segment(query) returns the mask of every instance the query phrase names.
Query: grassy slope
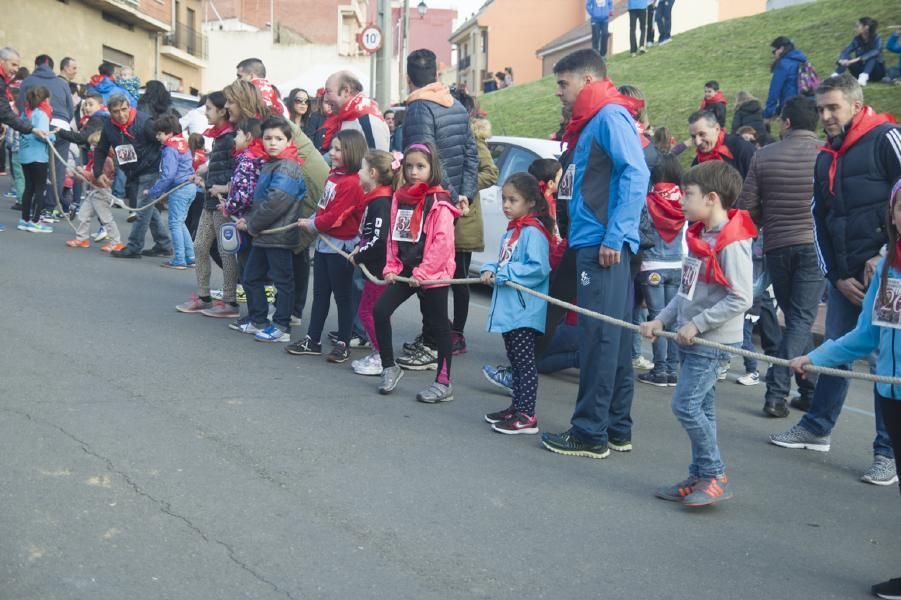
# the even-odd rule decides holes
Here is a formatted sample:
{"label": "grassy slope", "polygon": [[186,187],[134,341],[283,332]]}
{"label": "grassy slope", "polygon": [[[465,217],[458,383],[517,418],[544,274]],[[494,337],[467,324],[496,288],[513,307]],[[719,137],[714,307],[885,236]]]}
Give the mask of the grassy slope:
{"label": "grassy slope", "polygon": [[[735,93],[742,89],[750,91],[764,103],[769,86],[770,42],[779,35],[788,35],[808,56],[820,76],[826,78],[832,71],[835,57],[851,38],[855,21],[862,16],[870,16],[885,24],[899,22],[898,0],[820,0],[816,2],[707,26],[675,36],[669,45],[651,48],[647,55],[631,58],[625,53],[614,55],[609,62],[609,76],[618,85],[628,83],[638,86],[646,95],[652,123],[656,126],[669,126],[680,140],[687,138],[687,117],[697,108],[703,93],[703,82],[716,79],[729,100],[728,124],[730,128]],[[560,102],[553,95],[553,77],[548,78],[492,93],[480,98],[481,107],[488,112],[495,135],[514,135],[545,138],[559,126]],[[875,83],[865,87],[866,101],[880,111],[889,111],[901,118],[901,87]],[[887,64],[896,64],[898,55],[886,51]],[[887,39],[889,31],[881,31],[882,38]]]}

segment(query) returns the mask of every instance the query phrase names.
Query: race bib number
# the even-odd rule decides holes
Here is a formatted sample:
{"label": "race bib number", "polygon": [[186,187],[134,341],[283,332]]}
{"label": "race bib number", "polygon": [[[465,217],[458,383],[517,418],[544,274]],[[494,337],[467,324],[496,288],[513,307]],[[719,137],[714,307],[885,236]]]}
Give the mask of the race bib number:
{"label": "race bib number", "polygon": [[118,165],[124,165],[134,163],[136,163],[138,158],[133,145],[129,144],[124,144],[115,147],[114,150]]}
{"label": "race bib number", "polygon": [[681,297],[691,301],[695,292],[696,286],[703,261],[699,259],[690,256],[686,256],[683,260],[679,291],[678,294]]}
{"label": "race bib number", "polygon": [[901,280],[894,278],[888,278],[885,283],[885,301],[880,301],[880,294],[877,293],[874,303],[872,320],[874,325],[882,327],[888,327],[896,329],[901,329]]}
{"label": "race bib number", "polygon": [[559,183],[557,195],[558,200],[571,200],[573,192],[575,173],[575,164],[570,164],[564,173]]}
{"label": "race bib number", "polygon": [[336,185],[333,181],[328,181],[325,185],[318,204],[318,209],[325,209],[328,205],[334,198],[336,193]]}
{"label": "race bib number", "polygon": [[512,258],[515,249],[519,242],[519,240],[515,240],[512,244],[505,242],[502,246],[498,262],[498,266],[504,266],[508,264]]}
{"label": "race bib number", "polygon": [[418,242],[422,234],[422,227],[417,233],[415,237],[412,234],[412,222],[414,209],[398,208],[395,218],[392,230],[392,239],[397,242]]}

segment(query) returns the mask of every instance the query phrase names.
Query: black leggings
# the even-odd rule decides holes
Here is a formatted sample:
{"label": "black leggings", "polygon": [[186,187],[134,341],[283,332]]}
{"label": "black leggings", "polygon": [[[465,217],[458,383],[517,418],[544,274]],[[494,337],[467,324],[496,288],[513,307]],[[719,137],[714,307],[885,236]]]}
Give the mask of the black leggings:
{"label": "black leggings", "polygon": [[21,216],[23,221],[29,221],[38,222],[43,206],[43,201],[45,190],[47,184],[48,168],[48,163],[35,162],[31,163],[25,163],[21,165],[25,181],[25,184],[22,201]]}
{"label": "black leggings", "polygon": [[349,345],[353,321],[352,298],[353,276],[354,266],[340,254],[318,252],[314,253],[314,288],[308,335],[316,343],[320,343],[323,328],[329,311],[332,294],[334,297],[338,312],[338,339]]}
{"label": "black leggings", "polygon": [[[468,285],[456,285],[452,286],[453,302],[453,322],[451,328],[453,332],[463,333],[468,317],[468,313],[470,298],[470,290]],[[459,251],[455,255],[455,261],[456,265],[454,274],[454,278],[467,278],[469,275],[472,253]]]}
{"label": "black leggings", "polygon": [[513,371],[513,404],[516,410],[530,416],[534,416],[538,384],[538,375],[535,351],[536,330],[529,328],[519,328],[502,334],[507,355]]}
{"label": "black leggings", "polygon": [[438,353],[438,365],[436,381],[443,384],[449,383],[451,364],[451,339],[447,308],[448,298],[448,286],[428,288],[414,288],[402,283],[397,283],[389,286],[376,302],[374,310],[375,329],[383,367],[395,366],[392,339],[392,329],[390,319],[395,310],[414,294],[418,294],[425,327],[434,337]]}
{"label": "black leggings", "polygon": [[[896,472],[898,461],[901,457],[901,400],[888,398],[882,396],[876,392],[876,399],[880,404],[883,420],[891,442],[896,458]],[[901,487],[901,481],[899,481],[899,487]]]}

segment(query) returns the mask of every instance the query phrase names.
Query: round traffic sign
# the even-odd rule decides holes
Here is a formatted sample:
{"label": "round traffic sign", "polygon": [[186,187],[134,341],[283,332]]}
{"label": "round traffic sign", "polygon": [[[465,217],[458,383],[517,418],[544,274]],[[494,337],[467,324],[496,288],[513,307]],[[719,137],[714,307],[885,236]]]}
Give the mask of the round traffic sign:
{"label": "round traffic sign", "polygon": [[383,41],[382,30],[374,25],[368,25],[360,34],[359,39],[359,43],[362,49],[370,54],[376,52],[381,48]]}

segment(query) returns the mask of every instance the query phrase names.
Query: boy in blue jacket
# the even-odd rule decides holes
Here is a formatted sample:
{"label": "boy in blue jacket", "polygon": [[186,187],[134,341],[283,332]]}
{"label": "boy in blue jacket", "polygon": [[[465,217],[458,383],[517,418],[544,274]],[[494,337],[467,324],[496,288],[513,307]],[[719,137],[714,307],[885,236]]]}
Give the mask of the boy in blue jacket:
{"label": "boy in blue jacket", "polygon": [[161,264],[165,267],[182,271],[195,263],[195,256],[193,243],[185,222],[188,210],[196,194],[196,186],[191,182],[176,190],[170,191],[188,181],[194,174],[192,156],[185,138],[181,135],[182,131],[178,118],[170,113],[157,119],[154,123],[154,129],[157,141],[161,144],[161,156],[159,170],[160,177],[145,194],[152,199],[171,191],[168,197],[168,224],[174,252],[172,259]]}

